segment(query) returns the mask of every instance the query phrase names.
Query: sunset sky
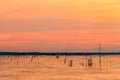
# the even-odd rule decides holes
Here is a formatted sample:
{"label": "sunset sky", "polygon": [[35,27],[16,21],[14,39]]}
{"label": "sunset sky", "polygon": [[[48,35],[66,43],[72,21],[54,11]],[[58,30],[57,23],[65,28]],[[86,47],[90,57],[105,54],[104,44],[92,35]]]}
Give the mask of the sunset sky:
{"label": "sunset sky", "polygon": [[120,51],[120,0],[0,0],[0,51],[98,51],[98,44],[101,43],[102,45],[102,51]]}

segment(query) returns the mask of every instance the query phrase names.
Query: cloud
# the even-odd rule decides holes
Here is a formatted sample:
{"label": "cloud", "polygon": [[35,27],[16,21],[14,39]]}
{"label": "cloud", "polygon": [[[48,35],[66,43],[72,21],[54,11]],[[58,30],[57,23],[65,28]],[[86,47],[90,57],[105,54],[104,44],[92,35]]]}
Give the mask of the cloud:
{"label": "cloud", "polygon": [[70,48],[70,51],[83,50],[89,49],[94,50],[95,46],[98,42],[100,42],[105,46],[103,47],[107,47],[107,45],[110,45],[114,47],[119,45],[118,41],[120,40],[120,35],[118,34],[113,34],[113,32],[104,32],[104,31],[99,33],[96,31],[94,32],[90,31],[84,32],[86,31],[72,30],[66,30],[64,31],[54,31],[50,32],[52,31],[42,32],[16,32],[2,33],[0,36],[0,45],[2,46],[1,49],[11,50],[15,50],[16,52],[17,48],[19,52],[19,50],[24,51],[26,51],[23,49],[25,49],[29,50],[28,49],[32,48],[32,50],[40,50],[42,49],[44,51],[50,51],[48,50],[54,51],[59,50],[57,49],[62,48],[63,52],[65,50],[69,50]]}
{"label": "cloud", "polygon": [[0,22],[0,32],[39,32],[43,31],[41,32],[46,31],[44,32],[49,31],[54,31],[69,30],[87,30],[85,31],[89,30],[93,31],[98,30],[118,30],[118,31],[120,30],[119,25],[120,25],[118,20],[118,22],[113,21],[109,22],[110,21],[106,22],[103,22],[90,19],[91,20],[83,19],[84,20],[80,19],[76,20],[66,19],[60,19],[49,17],[48,18],[44,18],[28,19],[19,19],[11,20],[1,19]]}

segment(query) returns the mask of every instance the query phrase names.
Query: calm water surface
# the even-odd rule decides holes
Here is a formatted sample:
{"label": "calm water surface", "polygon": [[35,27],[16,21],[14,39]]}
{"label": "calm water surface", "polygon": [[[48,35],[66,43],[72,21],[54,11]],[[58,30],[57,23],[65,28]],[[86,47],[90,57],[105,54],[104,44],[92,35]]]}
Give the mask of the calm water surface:
{"label": "calm water surface", "polygon": [[[115,56],[113,55],[109,56],[102,56],[102,60],[101,65],[102,65],[100,68],[99,58],[100,60],[99,56],[70,56],[72,57],[66,56],[61,56],[58,58],[55,56],[0,56],[0,80],[120,80],[120,56],[118,55]],[[92,60],[92,66],[90,66],[88,65],[88,61],[89,59]],[[72,63],[71,61],[72,59]]]}

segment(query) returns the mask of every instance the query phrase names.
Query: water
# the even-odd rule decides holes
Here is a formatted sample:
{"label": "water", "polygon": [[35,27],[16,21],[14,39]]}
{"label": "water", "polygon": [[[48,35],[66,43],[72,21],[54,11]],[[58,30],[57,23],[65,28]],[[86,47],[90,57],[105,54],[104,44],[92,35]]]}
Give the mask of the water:
{"label": "water", "polygon": [[[120,56],[118,55],[111,55],[109,56],[102,56],[102,61],[101,65],[102,65],[100,68],[99,60],[99,56],[91,56],[93,57],[85,56],[70,56],[72,57],[67,56],[65,60],[65,56],[61,56],[58,58],[55,57],[57,56],[33,56],[35,57],[29,56],[0,56],[0,80],[120,80]],[[88,60],[89,58],[92,59],[92,66],[88,66]],[[72,60],[73,61],[72,66],[70,66],[70,60]]]}

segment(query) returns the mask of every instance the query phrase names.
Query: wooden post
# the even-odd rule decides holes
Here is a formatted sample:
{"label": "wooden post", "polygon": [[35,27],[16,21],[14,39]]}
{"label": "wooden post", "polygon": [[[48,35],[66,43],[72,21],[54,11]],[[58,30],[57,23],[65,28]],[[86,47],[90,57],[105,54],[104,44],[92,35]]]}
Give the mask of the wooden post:
{"label": "wooden post", "polygon": [[33,61],[34,55],[32,55],[31,59],[31,63]]}
{"label": "wooden post", "polygon": [[65,54],[64,65],[66,62],[66,60],[67,58]]}
{"label": "wooden post", "polygon": [[71,59],[70,62],[69,66],[72,67],[73,65],[73,61]]}
{"label": "wooden post", "polygon": [[19,65],[18,57],[20,56],[17,56],[17,65]]}
{"label": "wooden post", "polygon": [[69,66],[72,67],[73,66],[73,62],[71,54],[70,57],[70,62]]}
{"label": "wooden post", "polygon": [[86,69],[88,66],[88,62],[87,61],[88,59],[86,54]]}
{"label": "wooden post", "polygon": [[101,69],[101,56],[102,58],[101,53],[101,44],[99,42],[99,51],[100,57],[99,61],[100,67]]}
{"label": "wooden post", "polygon": [[92,58],[90,57],[88,60],[88,65],[89,67],[93,66]]}

